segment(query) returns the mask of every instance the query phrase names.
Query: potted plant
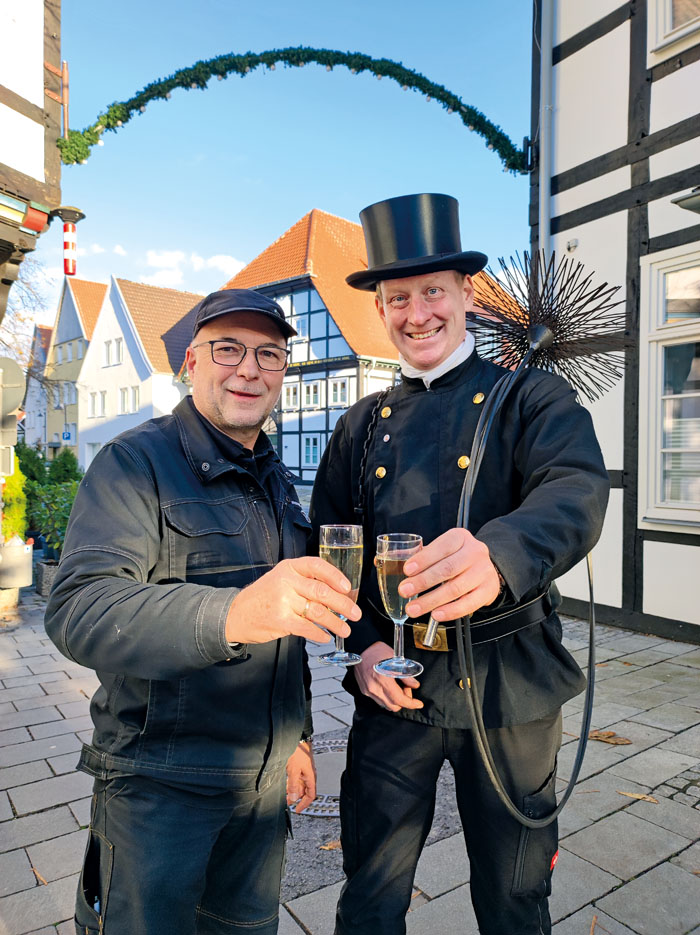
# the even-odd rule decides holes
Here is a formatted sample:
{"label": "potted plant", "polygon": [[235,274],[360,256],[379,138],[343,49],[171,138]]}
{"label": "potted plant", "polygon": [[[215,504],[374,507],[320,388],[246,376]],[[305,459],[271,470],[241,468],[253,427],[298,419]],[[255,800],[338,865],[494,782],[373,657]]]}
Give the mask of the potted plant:
{"label": "potted plant", "polygon": [[77,479],[60,483],[49,483],[42,486],[39,491],[40,499],[37,510],[37,519],[49,549],[53,550],[54,558],[45,557],[43,561],[37,564],[37,574],[36,591],[43,596],[48,596],[55,577],[71,510],[78,486]]}

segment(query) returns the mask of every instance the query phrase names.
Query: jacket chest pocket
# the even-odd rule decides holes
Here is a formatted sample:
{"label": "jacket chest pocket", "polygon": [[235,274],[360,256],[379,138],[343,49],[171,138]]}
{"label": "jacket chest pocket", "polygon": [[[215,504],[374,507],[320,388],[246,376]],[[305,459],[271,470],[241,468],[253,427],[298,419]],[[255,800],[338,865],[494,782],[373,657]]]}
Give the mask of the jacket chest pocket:
{"label": "jacket chest pocket", "polygon": [[251,522],[247,501],[238,499],[218,502],[183,501],[164,507],[164,520],[167,531],[169,580],[221,587],[243,587],[270,569],[269,563],[260,561],[267,551],[264,547],[264,531]]}

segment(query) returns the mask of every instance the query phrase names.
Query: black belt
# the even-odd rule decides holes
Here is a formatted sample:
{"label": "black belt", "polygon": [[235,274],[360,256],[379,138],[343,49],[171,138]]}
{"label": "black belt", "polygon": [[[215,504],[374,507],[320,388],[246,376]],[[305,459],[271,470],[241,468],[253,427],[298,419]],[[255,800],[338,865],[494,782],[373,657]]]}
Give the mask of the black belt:
{"label": "black belt", "polygon": [[[551,614],[551,604],[546,593],[525,604],[487,618],[471,623],[470,630],[472,644],[477,645],[497,640],[542,621]],[[412,626],[416,648],[428,651],[445,651],[456,649],[456,625],[439,625],[435,642],[431,648],[422,643],[428,624],[414,623],[410,625],[407,621],[407,626]]]}

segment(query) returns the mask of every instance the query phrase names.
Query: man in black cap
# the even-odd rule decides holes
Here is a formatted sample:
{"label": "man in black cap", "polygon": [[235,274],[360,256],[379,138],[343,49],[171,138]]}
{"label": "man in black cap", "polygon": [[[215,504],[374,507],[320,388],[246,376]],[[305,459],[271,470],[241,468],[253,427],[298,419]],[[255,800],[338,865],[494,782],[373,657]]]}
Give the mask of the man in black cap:
{"label": "man in black cap", "polygon": [[78,933],[171,935],[248,932],[277,933],[279,891],[288,818],[284,800],[302,810],[315,798],[308,669],[303,638],[327,642],[326,630],[346,636],[350,629],[335,614],[359,618],[344,575],[319,558],[305,557],[309,527],[287,472],[261,428],[279,396],[288,358],[286,339],[295,333],[277,303],[251,290],[226,290],[208,295],[194,311],[194,335],[185,359],[193,391],[169,414],[119,435],[99,451],[78,490],[46,616],[47,632],[67,657],[96,670],[101,684],[91,702],[94,736],[82,749],[79,767],[95,778],[89,838],[77,895],[75,924]]}
{"label": "man in black cap", "polygon": [[[582,672],[562,644],[554,579],[575,565],[597,542],[607,502],[608,480],[589,415],[564,379],[540,371],[525,370],[494,422],[471,503],[469,529],[455,528],[461,491],[480,411],[504,370],[479,358],[464,319],[473,304],[472,276],[487,264],[483,253],[461,251],[456,200],[444,195],[425,194],[395,198],[370,206],[361,213],[369,260],[368,268],[347,277],[354,288],[376,290],[376,307],[401,358],[402,382],[389,392],[360,400],[339,421],[323,456],[314,487],[311,516],[315,530],[320,524],[364,522],[366,550],[359,602],[363,613],[346,646],[364,657],[345,680],[357,703],[341,785],[342,842],[346,877],[337,912],[336,935],[403,935],[417,862],[432,823],[438,774],[446,759],[455,771],[457,803],[469,853],[472,900],[481,935],[548,935],[552,929],[547,904],[557,852],[557,823],[533,831],[521,826],[501,804],[481,762],[466,703],[453,621],[471,614],[476,674],[491,751],[507,791],[518,808],[533,819],[547,816],[555,806],[555,763],[561,740],[561,705],[584,687]],[[401,594],[409,599],[406,655],[424,665],[422,676],[399,680],[376,673],[373,665],[392,656],[392,624],[383,611],[373,560],[376,535],[401,532],[421,534],[425,547],[405,564]],[[430,616],[440,625],[431,646],[423,642]]]}

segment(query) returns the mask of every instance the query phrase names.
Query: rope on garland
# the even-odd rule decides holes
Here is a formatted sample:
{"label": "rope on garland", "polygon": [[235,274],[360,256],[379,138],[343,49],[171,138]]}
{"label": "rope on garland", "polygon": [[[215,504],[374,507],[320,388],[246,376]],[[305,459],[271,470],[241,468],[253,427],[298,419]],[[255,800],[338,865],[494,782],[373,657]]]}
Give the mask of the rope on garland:
{"label": "rope on garland", "polygon": [[422,75],[388,59],[375,59],[363,54],[300,47],[258,53],[232,54],[222,55],[180,70],[168,78],[151,83],[128,101],[112,103],[92,125],[81,131],[70,130],[67,138],[57,140],[63,164],[85,163],[90,156],[92,145],[101,144],[101,134],[106,130],[116,131],[130,120],[134,113],[143,113],[150,101],[169,98],[174,88],[205,90],[210,79],[215,76],[220,80],[232,74],[244,76],[262,65],[273,71],[277,63],[283,63],[285,67],[301,67],[308,63],[324,64],[329,72],[337,65],[347,66],[354,75],[368,70],[379,78],[386,77],[395,81],[405,90],[412,89],[424,95],[427,100],[436,99],[449,114],[456,113],[467,128],[483,137],[488,148],[499,154],[505,170],[520,174],[528,171],[526,153],[517,148],[505,133],[482,113],[445,88],[430,81]]}

